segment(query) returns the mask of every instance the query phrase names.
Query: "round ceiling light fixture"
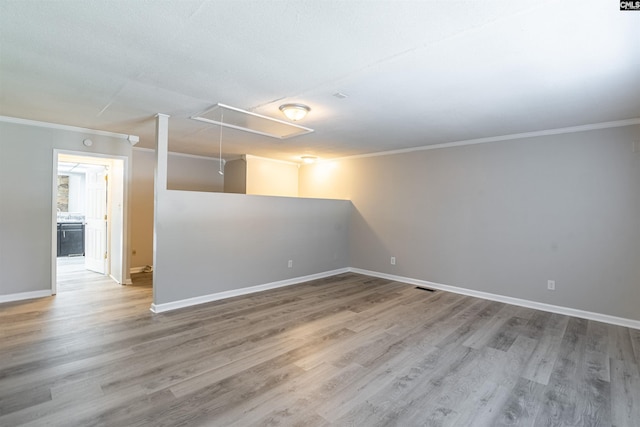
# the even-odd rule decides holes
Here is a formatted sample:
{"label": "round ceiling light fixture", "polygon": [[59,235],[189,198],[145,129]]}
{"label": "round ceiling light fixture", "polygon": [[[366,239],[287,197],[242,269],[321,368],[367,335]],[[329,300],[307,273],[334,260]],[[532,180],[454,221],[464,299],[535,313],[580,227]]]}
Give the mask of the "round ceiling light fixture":
{"label": "round ceiling light fixture", "polygon": [[310,107],[302,104],[294,103],[287,103],[289,104],[284,104],[279,107],[280,111],[282,111],[284,115],[288,118],[293,121],[297,121],[302,119],[311,111]]}

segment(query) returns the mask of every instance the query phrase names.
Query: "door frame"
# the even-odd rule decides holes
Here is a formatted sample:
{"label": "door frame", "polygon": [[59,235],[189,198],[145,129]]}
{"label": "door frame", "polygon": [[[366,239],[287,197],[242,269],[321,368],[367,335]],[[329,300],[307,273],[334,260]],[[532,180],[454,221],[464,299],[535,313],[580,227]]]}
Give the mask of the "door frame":
{"label": "door frame", "polygon": [[[60,154],[80,157],[122,161],[121,177],[115,181],[121,185],[122,204],[121,208],[121,227],[114,240],[110,224],[112,215],[108,215],[109,230],[107,234],[108,261],[109,267],[108,276],[121,285],[131,284],[128,274],[128,221],[129,217],[128,206],[129,158],[124,156],[58,149],[53,149],[53,161],[51,213],[51,291],[54,296],[57,292],[57,187],[58,165]],[[120,278],[113,277],[110,273],[112,263],[117,263],[120,273]],[[110,247],[112,240],[117,241],[119,247],[115,251]],[[115,260],[110,253],[115,253],[119,255]],[[110,192],[107,199],[111,199]],[[99,165],[103,163],[96,161]],[[109,168],[111,172],[114,168]]]}

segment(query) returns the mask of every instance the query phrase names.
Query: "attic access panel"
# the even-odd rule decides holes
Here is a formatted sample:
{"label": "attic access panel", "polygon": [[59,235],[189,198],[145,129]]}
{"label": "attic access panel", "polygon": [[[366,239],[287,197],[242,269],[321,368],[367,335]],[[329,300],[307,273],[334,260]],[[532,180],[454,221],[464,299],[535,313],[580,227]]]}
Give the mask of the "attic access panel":
{"label": "attic access panel", "polygon": [[315,130],[309,128],[287,122],[247,111],[219,103],[213,107],[196,116],[192,116],[191,119],[213,124],[280,139],[285,139],[310,133]]}

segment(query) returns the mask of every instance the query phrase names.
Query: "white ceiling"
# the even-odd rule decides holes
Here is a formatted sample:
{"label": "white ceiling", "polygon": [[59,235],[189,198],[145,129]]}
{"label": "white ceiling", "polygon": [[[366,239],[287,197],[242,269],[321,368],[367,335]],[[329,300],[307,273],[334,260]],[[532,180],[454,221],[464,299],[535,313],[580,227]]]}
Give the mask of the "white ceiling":
{"label": "white ceiling", "polygon": [[[640,12],[620,12],[617,0],[507,1],[201,1],[65,1],[2,0],[0,6],[0,115],[72,125],[141,136],[139,147],[154,147],[154,115],[159,112],[170,114],[171,151],[217,156],[218,127],[188,119],[219,102],[283,120],[278,107],[284,102],[302,102],[313,109],[300,124],[315,129],[314,133],[282,141],[229,129],[223,131],[224,158],[232,158],[244,153],[287,160],[298,160],[301,155],[311,154],[326,158],[581,125],[640,117]],[[334,97],[336,91],[349,95],[345,100]]]}

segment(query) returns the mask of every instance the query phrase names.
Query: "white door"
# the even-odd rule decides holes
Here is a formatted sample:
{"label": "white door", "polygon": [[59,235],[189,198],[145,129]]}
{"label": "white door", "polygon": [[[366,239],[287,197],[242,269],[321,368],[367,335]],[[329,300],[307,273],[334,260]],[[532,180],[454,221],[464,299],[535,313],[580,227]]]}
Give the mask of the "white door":
{"label": "white door", "polygon": [[103,166],[98,166],[89,170],[86,174],[86,214],[85,219],[86,223],[85,228],[85,268],[102,274],[107,274],[107,174],[107,169]]}

